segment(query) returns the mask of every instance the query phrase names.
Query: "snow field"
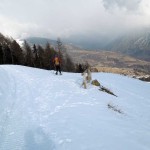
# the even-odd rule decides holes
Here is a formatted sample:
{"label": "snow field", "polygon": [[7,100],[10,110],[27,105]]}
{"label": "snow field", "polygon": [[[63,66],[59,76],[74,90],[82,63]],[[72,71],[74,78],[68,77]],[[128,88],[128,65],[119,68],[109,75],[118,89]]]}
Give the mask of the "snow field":
{"label": "snow field", "polygon": [[[149,93],[150,89],[150,84],[131,78],[113,74],[101,73],[92,73],[93,79],[97,79],[100,83],[115,93],[118,97],[113,96],[98,90],[98,88],[91,85],[88,86],[88,90],[81,87],[82,77],[79,73],[66,73],[64,72],[62,76],[58,75],[56,76],[53,71],[49,71],[21,66],[9,65],[0,65],[0,99],[1,103],[0,108],[0,150],[10,150],[13,146],[13,150],[92,150],[114,150],[118,149],[125,150],[150,150],[150,97]],[[109,104],[113,105],[122,110],[124,113],[120,114],[106,107]]]}

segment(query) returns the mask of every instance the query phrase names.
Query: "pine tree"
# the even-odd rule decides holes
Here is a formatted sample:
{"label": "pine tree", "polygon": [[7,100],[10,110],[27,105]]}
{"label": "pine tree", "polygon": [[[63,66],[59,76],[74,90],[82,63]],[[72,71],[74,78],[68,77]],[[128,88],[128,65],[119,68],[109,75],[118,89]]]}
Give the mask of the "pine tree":
{"label": "pine tree", "polygon": [[44,50],[39,44],[37,48],[37,49],[39,60],[39,68],[44,68]]}
{"label": "pine tree", "polygon": [[10,48],[12,52],[12,63],[14,64],[23,65],[24,63],[24,57],[23,52],[19,44],[14,40],[13,40],[10,46]]}
{"label": "pine tree", "polygon": [[66,53],[65,66],[66,64],[66,71],[71,72],[75,72],[75,66],[70,56]]}
{"label": "pine tree", "polygon": [[4,44],[3,47],[3,53],[4,55],[3,56],[4,64],[12,64],[12,54],[10,49],[8,45],[6,44]]}
{"label": "pine tree", "polygon": [[25,58],[25,65],[28,66],[33,67],[34,66],[33,61],[33,56],[31,48],[27,42],[25,40],[24,44]]}
{"label": "pine tree", "polygon": [[62,64],[61,66],[63,71],[71,72],[75,72],[75,66],[71,58],[68,54],[66,50],[66,48],[63,44],[60,38],[58,38],[56,43],[57,45],[59,57],[61,58]]}
{"label": "pine tree", "polygon": [[0,64],[3,64],[3,54],[2,45],[0,43]]}
{"label": "pine tree", "polygon": [[56,45],[57,43],[56,47],[58,51],[57,52],[59,57],[61,61],[61,69],[64,71],[66,71],[65,58],[64,59],[65,53],[65,49],[63,44],[60,38],[57,38]]}
{"label": "pine tree", "polygon": [[12,63],[11,52],[9,45],[10,45],[11,41],[0,33],[0,37],[1,49],[1,53],[2,61],[0,61],[4,63],[2,64],[11,64]]}
{"label": "pine tree", "polygon": [[49,70],[50,68],[50,55],[51,57],[50,44],[48,43],[47,42],[44,53],[44,58],[43,56],[44,60],[44,68]]}
{"label": "pine tree", "polygon": [[38,54],[38,50],[35,44],[34,43],[33,47],[34,61],[34,67],[35,67],[39,68],[40,66],[39,58]]}
{"label": "pine tree", "polygon": [[56,52],[53,47],[52,48],[48,42],[46,45],[44,56],[44,63],[45,69],[50,69],[50,70],[54,69],[53,61],[54,55],[55,57]]}

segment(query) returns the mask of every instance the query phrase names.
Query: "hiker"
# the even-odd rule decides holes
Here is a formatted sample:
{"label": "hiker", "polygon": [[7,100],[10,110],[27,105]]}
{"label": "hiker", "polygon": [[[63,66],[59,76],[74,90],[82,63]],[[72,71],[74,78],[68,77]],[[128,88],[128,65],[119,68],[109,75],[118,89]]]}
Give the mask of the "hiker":
{"label": "hiker", "polygon": [[56,70],[56,74],[55,72],[56,76],[58,74],[58,70],[61,76],[61,62],[60,58],[56,55],[53,60],[54,66]]}

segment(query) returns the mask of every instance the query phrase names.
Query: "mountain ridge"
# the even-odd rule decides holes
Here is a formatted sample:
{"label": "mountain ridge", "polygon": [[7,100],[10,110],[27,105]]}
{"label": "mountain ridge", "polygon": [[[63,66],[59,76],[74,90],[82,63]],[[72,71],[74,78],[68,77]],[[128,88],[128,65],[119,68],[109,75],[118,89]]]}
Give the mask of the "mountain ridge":
{"label": "mountain ridge", "polygon": [[124,35],[117,39],[111,42],[106,48],[109,50],[123,53],[137,58],[145,60],[150,61],[150,30],[146,30],[148,31],[143,31],[135,33],[136,32],[132,33],[132,32],[128,34]]}
{"label": "mountain ridge", "polygon": [[[79,49],[92,50],[97,50],[99,51],[104,50],[118,52],[140,59],[147,60],[145,61],[150,61],[150,29],[148,28],[142,28],[144,29],[139,29],[133,30],[124,34],[116,36],[112,35],[108,36],[104,36],[92,35],[91,37],[89,36],[76,36],[72,38],[71,37],[67,39],[65,38],[63,39],[63,43],[65,44],[76,45],[74,46],[81,48]],[[52,44],[52,45],[56,45],[56,40],[52,40],[48,38],[35,37],[31,37],[26,39],[29,43],[34,44],[39,44],[43,45],[47,43],[48,42]]]}

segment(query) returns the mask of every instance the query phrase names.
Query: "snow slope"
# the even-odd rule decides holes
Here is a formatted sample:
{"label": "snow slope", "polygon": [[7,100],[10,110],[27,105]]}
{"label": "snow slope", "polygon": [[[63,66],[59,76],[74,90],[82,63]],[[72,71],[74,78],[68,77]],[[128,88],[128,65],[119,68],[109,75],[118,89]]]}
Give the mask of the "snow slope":
{"label": "snow slope", "polygon": [[[93,79],[98,79],[101,83],[103,85],[112,90],[118,97],[113,96],[98,90],[98,88],[91,85],[88,86],[88,89],[84,89],[80,87],[82,80],[81,75],[76,73],[63,73],[62,77],[61,75],[56,76],[53,71],[48,71],[21,66],[5,65],[1,65],[0,68],[0,150],[149,150],[150,148],[150,84],[131,78],[119,75],[103,73],[97,73],[93,74]],[[121,114],[107,107],[108,104],[112,105],[121,110],[124,114]]]}

